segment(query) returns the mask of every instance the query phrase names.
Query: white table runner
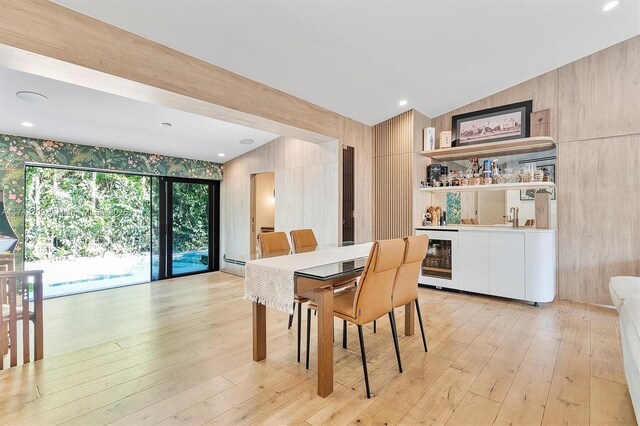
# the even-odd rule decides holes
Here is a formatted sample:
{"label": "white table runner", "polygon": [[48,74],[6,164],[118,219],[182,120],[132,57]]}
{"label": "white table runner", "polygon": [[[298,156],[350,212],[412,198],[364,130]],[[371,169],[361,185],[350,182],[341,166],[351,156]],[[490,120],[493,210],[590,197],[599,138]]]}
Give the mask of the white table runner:
{"label": "white table runner", "polygon": [[248,261],[245,266],[245,294],[244,299],[259,303],[278,310],[291,314],[293,313],[294,294],[294,275],[295,271],[338,262],[347,261],[368,256],[372,243],[365,243],[351,246],[339,247],[311,252],[260,259]]}

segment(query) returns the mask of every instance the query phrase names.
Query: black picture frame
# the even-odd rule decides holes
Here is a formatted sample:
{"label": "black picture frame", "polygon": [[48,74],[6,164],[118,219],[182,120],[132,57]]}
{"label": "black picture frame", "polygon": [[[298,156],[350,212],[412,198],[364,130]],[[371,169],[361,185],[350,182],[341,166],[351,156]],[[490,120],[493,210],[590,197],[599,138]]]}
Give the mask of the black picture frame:
{"label": "black picture frame", "polygon": [[526,138],[530,136],[530,115],[532,111],[533,104],[532,100],[520,102],[452,116],[452,146],[464,146],[515,139]]}
{"label": "black picture frame", "polygon": [[[549,164],[544,164],[536,165],[536,169],[543,170],[548,172],[552,182],[556,182],[556,166],[553,162]],[[535,194],[535,190],[520,190],[520,201],[534,201],[534,196],[530,194]],[[546,190],[551,192],[551,200],[556,200],[556,187],[548,189]]]}

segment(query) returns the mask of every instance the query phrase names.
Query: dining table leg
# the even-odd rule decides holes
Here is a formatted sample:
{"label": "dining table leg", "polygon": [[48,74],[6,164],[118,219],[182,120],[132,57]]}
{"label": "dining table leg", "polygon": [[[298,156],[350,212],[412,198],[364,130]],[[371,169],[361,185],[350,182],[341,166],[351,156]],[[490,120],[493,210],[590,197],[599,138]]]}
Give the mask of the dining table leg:
{"label": "dining table leg", "polygon": [[405,305],[405,335],[410,336],[414,335],[415,331],[415,316],[416,312],[415,310],[415,306],[413,302],[412,302]]}
{"label": "dining table leg", "polygon": [[324,397],[330,395],[333,391],[333,327],[334,323],[333,318],[333,287],[319,288],[314,291],[316,297],[314,298],[317,304],[318,327],[317,330],[317,392],[319,396]]}
{"label": "dining table leg", "polygon": [[253,302],[252,316],[253,320],[253,361],[260,361],[266,358],[266,306],[255,302]]}

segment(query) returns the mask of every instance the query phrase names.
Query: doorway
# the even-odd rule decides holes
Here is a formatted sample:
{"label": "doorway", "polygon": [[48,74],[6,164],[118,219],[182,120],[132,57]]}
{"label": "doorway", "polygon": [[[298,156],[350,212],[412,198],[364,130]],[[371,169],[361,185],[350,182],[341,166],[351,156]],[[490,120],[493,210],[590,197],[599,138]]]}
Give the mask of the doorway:
{"label": "doorway", "polygon": [[273,232],[275,228],[275,172],[268,172],[251,175],[251,200],[250,204],[251,216],[250,242],[251,254],[255,254],[257,247],[257,237],[260,233]]}
{"label": "doorway", "polygon": [[343,162],[342,191],[342,243],[351,243],[355,242],[354,215],[354,195],[355,191],[354,166],[354,156],[355,152],[354,147],[343,145]]}
{"label": "doorway", "polygon": [[218,248],[219,240],[219,182],[215,181],[164,177],[160,177],[159,182],[158,206],[159,224],[159,231],[158,270],[158,279],[171,278],[205,272],[215,271],[219,269]]}
{"label": "doorway", "polygon": [[476,224],[486,225],[505,224],[505,208],[506,204],[505,191],[476,191],[474,192],[464,192],[460,193],[460,201],[461,219],[473,219]]}

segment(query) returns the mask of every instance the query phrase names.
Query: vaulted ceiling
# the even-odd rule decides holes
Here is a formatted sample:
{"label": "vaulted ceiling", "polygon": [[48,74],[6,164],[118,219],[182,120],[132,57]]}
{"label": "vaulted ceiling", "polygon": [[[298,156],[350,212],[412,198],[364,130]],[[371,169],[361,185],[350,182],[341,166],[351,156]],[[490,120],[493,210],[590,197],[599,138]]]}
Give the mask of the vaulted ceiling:
{"label": "vaulted ceiling", "polygon": [[[119,27],[370,125],[375,124],[412,107],[433,117],[556,68],[640,33],[640,0],[621,0],[617,8],[607,12],[602,10],[606,0],[326,0],[217,0],[213,1],[147,0],[56,0],[61,4]],[[407,106],[398,106],[401,99],[407,99]]]}

